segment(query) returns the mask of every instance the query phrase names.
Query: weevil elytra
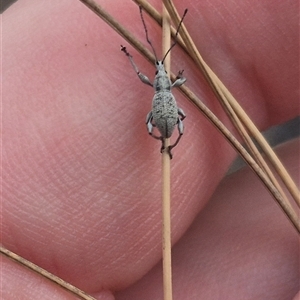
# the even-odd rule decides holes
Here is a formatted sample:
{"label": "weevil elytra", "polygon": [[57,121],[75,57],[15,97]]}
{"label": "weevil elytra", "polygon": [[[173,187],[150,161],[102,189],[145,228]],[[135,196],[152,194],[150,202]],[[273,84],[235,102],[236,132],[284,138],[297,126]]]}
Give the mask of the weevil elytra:
{"label": "weevil elytra", "polygon": [[[129,53],[124,46],[121,45],[121,51],[123,51],[129,59],[135,71],[142,82],[153,87],[155,93],[152,102],[152,109],[148,114],[146,118],[146,123],[149,134],[156,139],[161,140],[162,144],[161,149],[162,153],[165,149],[165,140],[171,136],[177,124],[179,136],[173,145],[168,146],[167,150],[171,159],[172,159],[171,149],[177,145],[182,136],[184,128],[182,121],[186,116],[182,109],[177,106],[176,101],[171,91],[172,87],[177,87],[185,83],[186,79],[182,75],[183,71],[179,71],[178,75],[175,81],[172,83],[168,76],[164,66],[164,61],[166,57],[171,50],[177,43],[177,36],[182,23],[187,12],[187,8],[185,11],[177,29],[174,42],[166,53],[162,60],[158,60],[153,46],[148,37],[148,33],[143,16],[141,5],[140,8],[140,13],[146,36],[147,41],[151,47],[156,61],[155,63],[156,71],[154,80],[152,84],[148,77],[140,72],[133,60],[133,58]],[[153,127],[157,127],[158,130],[162,136],[153,135]]]}

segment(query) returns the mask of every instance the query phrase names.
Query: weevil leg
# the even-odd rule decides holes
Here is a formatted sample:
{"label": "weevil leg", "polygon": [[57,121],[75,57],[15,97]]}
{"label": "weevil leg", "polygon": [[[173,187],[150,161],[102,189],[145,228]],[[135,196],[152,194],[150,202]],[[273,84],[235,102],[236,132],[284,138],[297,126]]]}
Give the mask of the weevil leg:
{"label": "weevil leg", "polygon": [[165,140],[161,135],[160,139],[162,143],[162,145],[160,150],[161,154],[165,149]]}
{"label": "weevil leg", "polygon": [[153,127],[155,127],[155,124],[153,124],[153,118],[152,111],[151,111],[147,114],[146,121],[147,128],[149,135],[150,135],[154,138],[160,140],[163,138],[158,136],[154,134],[153,133]]}
{"label": "weevil leg", "polygon": [[184,112],[181,108],[178,108],[178,113],[181,117],[181,120],[184,120],[186,116]]}
{"label": "weevil leg", "polygon": [[179,71],[175,81],[173,82],[172,87],[176,87],[180,86],[186,82],[186,78],[182,76],[183,72],[183,70],[181,71]]}
{"label": "weevil leg", "polygon": [[137,74],[141,81],[146,84],[151,86],[152,87],[153,85],[150,81],[148,77],[140,72],[137,73]]}
{"label": "weevil leg", "polygon": [[129,58],[130,62],[139,78],[142,82],[148,85],[153,86],[148,77],[140,72],[137,66],[133,60],[133,58],[127,50],[126,47],[125,47],[121,45],[121,51],[125,53],[125,55]]}
{"label": "weevil leg", "polygon": [[156,135],[151,132],[152,133],[149,133],[152,137],[159,140],[163,140],[163,137],[162,136],[158,136]]}
{"label": "weevil leg", "polygon": [[146,119],[146,123],[148,131],[149,134],[153,133],[152,132],[153,127],[152,124],[153,115],[152,117],[152,111],[151,111],[147,114]]}
{"label": "weevil leg", "polygon": [[176,141],[172,146],[171,144],[168,148],[168,152],[170,157],[171,160],[173,156],[171,152],[171,151],[179,142],[183,134],[184,126],[182,121],[179,117],[178,120],[178,127],[179,135]]}

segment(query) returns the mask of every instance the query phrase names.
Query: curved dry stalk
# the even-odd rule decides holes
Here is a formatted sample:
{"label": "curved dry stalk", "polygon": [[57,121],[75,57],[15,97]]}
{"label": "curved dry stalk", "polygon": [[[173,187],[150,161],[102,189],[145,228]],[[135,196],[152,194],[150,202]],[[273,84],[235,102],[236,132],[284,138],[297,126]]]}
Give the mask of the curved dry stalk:
{"label": "curved dry stalk", "polygon": [[[290,203],[285,201],[281,194],[258,165],[244,148],[223,124],[186,86],[178,87],[205,115],[222,133],[232,145],[259,177],[268,189],[289,218],[296,229],[300,233],[300,223],[296,213]],[[122,36],[146,58],[151,62],[154,63],[155,59],[153,54],[145,48],[141,42],[137,39],[111,16],[101,8],[101,6],[91,0],[79,0],[82,2],[95,12],[108,24]],[[213,89],[219,97],[223,96],[225,90],[229,96],[230,94],[222,83],[206,64],[198,53],[190,38],[189,37],[185,43],[190,46],[188,48],[191,56],[196,59],[197,62],[208,79]],[[178,23],[178,19],[176,15],[174,17],[174,12],[171,4],[167,0],[163,0],[172,18]],[[189,36],[183,23],[181,30],[183,38]],[[175,80],[175,75],[170,72],[172,80]],[[289,180],[289,186],[293,186],[292,180]],[[297,195],[294,188],[292,188],[293,194]],[[234,107],[239,107],[238,103],[235,103]],[[285,179],[290,177],[286,171],[287,175]],[[215,77],[213,82],[212,80],[211,77]],[[217,85],[214,82],[219,81]],[[243,116],[243,119],[248,117]],[[241,113],[239,112],[239,118]]]}
{"label": "curved dry stalk", "polygon": [[264,159],[249,135],[246,129],[231,106],[227,100],[226,96],[224,94],[224,100],[223,105],[225,110],[227,110],[233,124],[234,124],[240,135],[246,143],[247,147],[249,148],[251,152],[253,157],[260,167],[266,174],[277,189],[283,197],[284,201],[289,203],[289,201],[279,183],[272,172],[270,168]]}
{"label": "curved dry stalk", "polygon": [[[181,31],[183,39],[190,55],[199,67],[221,103],[225,107],[227,112],[233,121],[239,131],[258,162],[263,168],[273,182],[281,192],[286,201],[288,200],[276,179],[249,136],[247,131],[242,128],[245,126],[255,138],[272,164],[294,199],[298,206],[300,207],[300,194],[296,185],[270,146],[255,125],[225,86],[204,61],[187,31],[183,25]],[[181,20],[171,0],[163,0],[163,1],[176,24]],[[241,122],[237,121],[239,118]]]}
{"label": "curved dry stalk", "polygon": [[82,299],[87,300],[96,300],[95,298],[89,295],[83,291],[74,286],[53,274],[38,266],[29,261],[13,252],[0,245],[0,253],[1,253],[14,261],[19,263],[33,271],[41,275],[56,284]]}
{"label": "curved dry stalk", "polygon": [[290,203],[291,202],[286,202],[280,193],[270,180],[268,177],[242,145],[238,141],[225,126],[201,101],[190,89],[185,86],[181,86],[183,87],[179,87],[184,94],[199,108],[208,119],[224,136],[242,157],[249,166],[257,175],[272,195],[283,210],[292,223],[296,230],[300,233],[300,224],[297,213],[294,210]]}
{"label": "curved dry stalk", "polygon": [[[256,161],[265,172],[281,194],[286,202],[289,201],[283,190],[268,165],[265,161],[248,133],[247,129],[245,129],[243,124],[237,115],[236,110],[238,111],[248,128],[259,144],[267,155],[272,164],[277,167],[277,171],[293,197],[298,206],[300,206],[299,192],[295,184],[284,167],[262,135],[236,101],[223,85],[222,83],[219,90],[215,94],[221,97],[221,101],[220,101],[228,115],[248,147]],[[156,22],[161,26],[161,16],[146,0],[132,0],[137,4],[141,5]],[[211,80],[217,85],[219,80],[209,67],[204,63],[206,62],[200,60],[200,70],[202,70],[202,64],[204,65],[204,69],[207,69],[208,75],[211,76]],[[179,44],[188,55],[197,63],[197,61],[190,54],[182,39],[179,37]],[[172,27],[172,35],[175,36],[175,29]],[[233,102],[233,108],[231,107],[230,102]]]}

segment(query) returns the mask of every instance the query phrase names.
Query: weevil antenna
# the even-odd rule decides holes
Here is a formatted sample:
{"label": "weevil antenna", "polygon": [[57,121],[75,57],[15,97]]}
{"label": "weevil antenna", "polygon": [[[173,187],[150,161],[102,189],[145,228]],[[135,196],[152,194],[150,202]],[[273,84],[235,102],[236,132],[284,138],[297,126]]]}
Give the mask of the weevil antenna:
{"label": "weevil antenna", "polygon": [[185,10],[178,26],[175,36],[173,44],[171,46],[164,56],[162,60],[163,63],[166,57],[174,46],[177,44],[177,39],[180,28],[185,17],[187,13],[188,9],[185,9]]}
{"label": "weevil antenna", "polygon": [[155,57],[156,62],[157,60],[157,56],[154,48],[148,36],[148,32],[144,19],[142,11],[142,6],[139,6],[141,19],[143,24],[146,36],[146,39],[150,46],[151,46],[153,53]]}

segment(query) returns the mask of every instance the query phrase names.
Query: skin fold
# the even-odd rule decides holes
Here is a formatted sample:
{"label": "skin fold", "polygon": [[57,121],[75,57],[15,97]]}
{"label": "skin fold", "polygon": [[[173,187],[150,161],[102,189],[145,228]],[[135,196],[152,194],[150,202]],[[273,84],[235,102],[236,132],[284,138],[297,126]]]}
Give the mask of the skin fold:
{"label": "skin fold", "polygon": [[[4,246],[102,300],[121,299],[162,299],[161,262],[161,164],[160,143],[148,136],[144,120],[151,107],[153,90],[140,82],[126,57],[120,50],[120,44],[125,45],[141,71],[153,80],[155,68],[79,1],[20,0],[4,12],[2,24],[2,169],[1,242]],[[247,168],[221,181],[236,153],[204,117],[174,89],[176,101],[186,114],[184,136],[173,151],[172,172],[172,240],[174,244],[173,261],[174,299],[234,299],[232,295],[238,295],[237,299],[292,299],[299,289],[299,246],[296,232],[259,181]],[[184,22],[204,58],[240,103],[261,131],[299,116],[298,11],[296,1],[208,1],[175,1],[179,12],[190,8]],[[1,299],[76,299],[72,295],[37,275],[1,256]],[[180,48],[172,49],[172,69],[174,74],[183,69],[189,87],[232,129],[231,125],[203,78]],[[131,1],[99,1],[100,4],[141,40],[145,40],[138,9]],[[278,152],[297,183],[299,171],[299,142],[293,141],[280,147]],[[145,17],[151,39],[159,56],[160,30],[149,18]],[[159,1],[152,1],[153,5],[160,9]]]}

